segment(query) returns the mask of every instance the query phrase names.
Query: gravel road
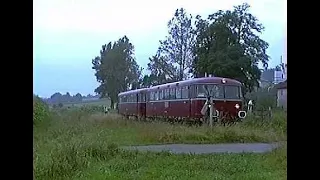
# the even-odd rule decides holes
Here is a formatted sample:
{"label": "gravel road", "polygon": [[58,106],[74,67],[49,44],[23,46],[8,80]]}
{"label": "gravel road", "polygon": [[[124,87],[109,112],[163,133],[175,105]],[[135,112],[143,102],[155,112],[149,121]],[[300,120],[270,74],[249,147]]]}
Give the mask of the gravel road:
{"label": "gravel road", "polygon": [[150,151],[159,152],[165,151],[176,154],[186,153],[199,154],[222,153],[262,153],[269,152],[276,148],[280,146],[280,144],[278,143],[234,143],[230,144],[176,144],[158,145],[136,146],[131,146],[121,147],[128,150]]}

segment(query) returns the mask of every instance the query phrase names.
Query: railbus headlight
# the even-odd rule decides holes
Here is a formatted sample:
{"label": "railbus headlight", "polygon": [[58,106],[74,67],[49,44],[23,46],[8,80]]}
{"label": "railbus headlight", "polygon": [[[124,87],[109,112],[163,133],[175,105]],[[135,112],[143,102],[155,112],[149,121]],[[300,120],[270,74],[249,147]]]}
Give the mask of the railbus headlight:
{"label": "railbus headlight", "polygon": [[236,109],[239,109],[240,107],[239,103],[238,105],[237,103],[235,106]]}
{"label": "railbus headlight", "polygon": [[242,119],[246,117],[246,112],[244,111],[239,111],[238,113],[238,117]]}

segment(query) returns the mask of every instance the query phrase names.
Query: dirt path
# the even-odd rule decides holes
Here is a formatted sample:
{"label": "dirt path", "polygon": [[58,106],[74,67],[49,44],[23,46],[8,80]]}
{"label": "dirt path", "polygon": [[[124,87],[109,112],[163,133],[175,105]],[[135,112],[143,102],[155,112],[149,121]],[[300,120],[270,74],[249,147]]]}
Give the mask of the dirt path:
{"label": "dirt path", "polygon": [[278,143],[233,143],[231,144],[178,144],[158,145],[136,146],[132,146],[122,147],[125,149],[130,150],[149,151],[160,152],[165,151],[170,152],[175,154],[186,153],[202,154],[217,153],[244,153],[242,152],[251,153],[262,153],[269,152],[276,148],[280,146],[280,144]]}

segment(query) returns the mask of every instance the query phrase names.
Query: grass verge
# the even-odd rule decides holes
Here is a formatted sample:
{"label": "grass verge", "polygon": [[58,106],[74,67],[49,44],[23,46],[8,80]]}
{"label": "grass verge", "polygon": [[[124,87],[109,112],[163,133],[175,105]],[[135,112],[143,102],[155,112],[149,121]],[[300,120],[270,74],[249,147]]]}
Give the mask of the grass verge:
{"label": "grass verge", "polygon": [[140,153],[132,151],[124,151],[116,148],[120,145],[147,144],[174,143],[211,143],[234,142],[263,142],[286,141],[286,128],[281,116],[277,115],[274,119],[267,122],[263,122],[252,119],[238,125],[230,127],[216,127],[212,130],[205,127],[191,127],[161,123],[146,123],[124,120],[115,115],[104,116],[98,114],[94,115],[73,111],[57,115],[50,123],[34,129],[34,163],[36,179],[155,179],[286,179],[286,146],[273,152],[265,154],[226,154],[204,155],[172,155],[168,153]]}

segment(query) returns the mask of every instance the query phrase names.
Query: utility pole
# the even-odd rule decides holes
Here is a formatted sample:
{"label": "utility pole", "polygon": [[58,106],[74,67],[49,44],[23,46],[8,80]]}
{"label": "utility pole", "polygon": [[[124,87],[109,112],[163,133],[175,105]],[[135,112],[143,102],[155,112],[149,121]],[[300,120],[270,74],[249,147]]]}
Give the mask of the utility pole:
{"label": "utility pole", "polygon": [[211,95],[209,98],[210,99],[209,110],[210,110],[209,119],[210,126],[212,129],[213,125],[213,100]]}

